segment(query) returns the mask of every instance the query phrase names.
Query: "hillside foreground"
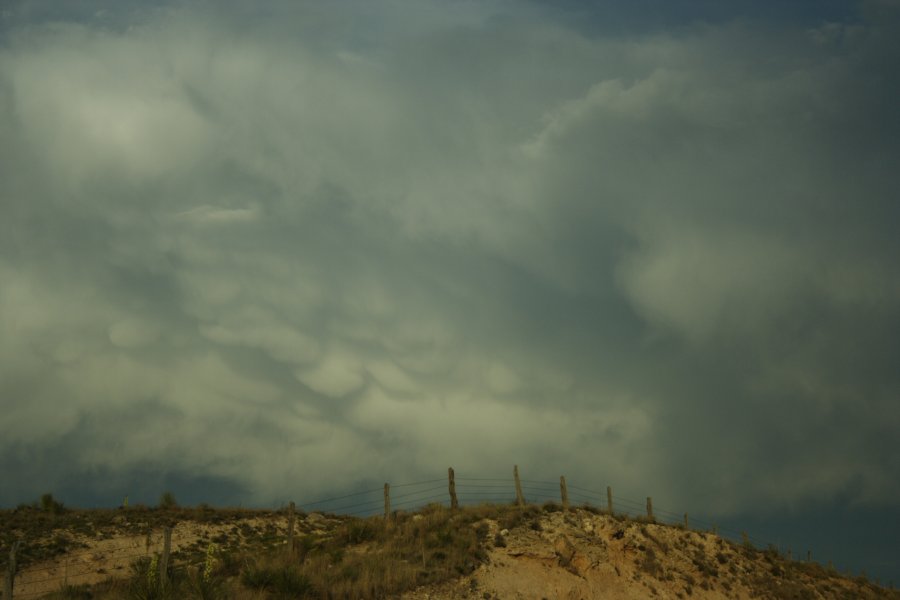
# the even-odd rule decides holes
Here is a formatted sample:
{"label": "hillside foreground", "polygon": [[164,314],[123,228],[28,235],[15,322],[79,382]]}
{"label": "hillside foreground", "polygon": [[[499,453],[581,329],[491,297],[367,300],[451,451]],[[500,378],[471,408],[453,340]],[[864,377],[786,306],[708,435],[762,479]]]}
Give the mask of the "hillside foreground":
{"label": "hillside foreground", "polygon": [[[564,511],[556,504],[523,507],[488,505],[452,510],[433,504],[415,513],[395,513],[392,519],[296,513],[293,536],[287,537],[290,518],[285,511],[190,509],[135,509],[111,511],[69,511],[50,515],[30,508],[0,512],[0,533],[4,556],[13,540],[22,540],[13,597],[58,599],[183,598],[225,599],[314,598],[401,598],[405,600],[482,599],[704,599],[837,599],[900,598],[900,593],[874,585],[862,577],[850,578],[816,563],[789,560],[774,549],[762,550],[728,541],[713,534],[607,514],[587,507]],[[171,555],[164,586],[160,582],[159,557],[163,547],[163,527],[171,527]]]}

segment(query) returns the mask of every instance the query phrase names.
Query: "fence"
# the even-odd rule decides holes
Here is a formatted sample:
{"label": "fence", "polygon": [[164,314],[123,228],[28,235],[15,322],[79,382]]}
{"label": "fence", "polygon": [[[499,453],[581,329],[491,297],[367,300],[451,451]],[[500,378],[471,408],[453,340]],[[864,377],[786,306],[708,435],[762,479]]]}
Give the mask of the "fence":
{"label": "fence", "polygon": [[541,504],[547,502],[560,503],[565,509],[572,505],[588,507],[626,516],[647,518],[662,524],[678,525],[709,531],[735,542],[749,542],[759,547],[767,546],[764,542],[743,532],[721,527],[709,520],[698,519],[683,512],[675,512],[654,507],[651,496],[641,501],[614,495],[610,485],[604,491],[568,484],[564,475],[559,482],[525,479],[519,478],[517,465],[513,470],[513,476],[508,478],[474,478],[456,477],[454,470],[449,468],[447,478],[443,478],[396,485],[392,484],[335,497],[300,503],[296,506],[308,512],[323,511],[360,517],[367,517],[399,510],[410,510],[432,503],[439,503],[451,508],[487,503]]}
{"label": "fence", "polygon": [[[300,503],[290,503],[282,512],[284,524],[282,533],[276,530],[277,543],[292,548],[296,507],[307,513],[317,512],[365,518],[380,515],[390,518],[399,511],[409,511],[431,504],[440,504],[452,509],[484,503],[525,505],[552,502],[567,510],[574,506],[580,506],[613,514],[647,519],[654,522],[710,531],[735,542],[764,546],[761,541],[742,532],[717,527],[715,523],[655,507],[651,496],[642,501],[614,495],[610,485],[603,490],[569,484],[563,475],[558,481],[521,479],[516,465],[511,478],[475,478],[457,477],[453,469],[449,469],[447,477],[410,483],[390,484],[344,495]],[[3,599],[38,598],[66,586],[93,582],[109,576],[125,576],[134,561],[156,557],[160,583],[173,571],[201,564],[182,559],[173,561],[169,569],[172,528],[166,527],[142,535],[131,536],[127,542],[99,546],[84,552],[68,553],[52,564],[39,564],[18,570],[18,554],[25,547],[22,541],[14,542],[9,549]],[[100,562],[109,566],[98,571]],[[808,550],[806,560],[812,560]],[[226,544],[222,551],[230,551]]]}

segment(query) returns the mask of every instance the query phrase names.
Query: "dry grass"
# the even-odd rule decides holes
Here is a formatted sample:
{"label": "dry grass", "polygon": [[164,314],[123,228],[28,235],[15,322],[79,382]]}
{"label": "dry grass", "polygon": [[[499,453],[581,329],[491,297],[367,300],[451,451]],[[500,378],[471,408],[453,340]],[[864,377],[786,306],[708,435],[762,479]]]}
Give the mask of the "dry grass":
{"label": "dry grass", "polygon": [[399,514],[391,522],[379,517],[347,520],[328,538],[303,537],[297,540],[293,556],[283,552],[258,559],[246,569],[241,579],[245,586],[293,597],[364,599],[385,598],[419,586],[438,583],[471,573],[486,556],[483,549],[487,534],[487,527],[478,527],[477,523],[489,515],[495,517],[514,512],[496,508],[475,508],[452,511],[440,505],[430,505],[417,514]]}
{"label": "dry grass", "polygon": [[[215,510],[208,507],[167,509],[135,507],[129,509],[80,511],[53,507],[52,501],[11,511],[0,511],[0,535],[4,541],[29,536],[46,540],[40,544],[29,544],[25,562],[77,550],[76,531],[102,537],[109,532],[136,534],[178,521],[222,524],[228,539],[212,539],[186,546],[173,556],[169,588],[161,591],[154,583],[149,558],[134,563],[130,577],[87,586],[70,586],[43,597],[55,600],[266,600],[300,598],[360,600],[393,597],[422,586],[435,586],[470,574],[488,559],[488,552],[528,539],[551,538],[589,518],[606,526],[605,543],[585,535],[579,543],[627,544],[634,557],[628,562],[630,577],[651,596],[667,593],[683,598],[713,594],[732,598],[741,589],[758,598],[866,598],[897,597],[859,577],[854,581],[814,563],[789,561],[773,548],[761,550],[746,544],[727,542],[713,535],[615,515],[597,518],[598,510],[561,513],[561,507],[553,503],[537,506],[482,505],[453,511],[435,503],[415,513],[397,512],[393,519],[323,516],[328,526],[312,527],[312,519],[297,519],[302,524],[290,551],[283,545],[285,514],[269,511]],[[209,541],[216,542],[220,548],[207,571],[201,564]],[[240,521],[261,516],[272,517],[267,521]],[[626,566],[617,562],[615,573]]]}

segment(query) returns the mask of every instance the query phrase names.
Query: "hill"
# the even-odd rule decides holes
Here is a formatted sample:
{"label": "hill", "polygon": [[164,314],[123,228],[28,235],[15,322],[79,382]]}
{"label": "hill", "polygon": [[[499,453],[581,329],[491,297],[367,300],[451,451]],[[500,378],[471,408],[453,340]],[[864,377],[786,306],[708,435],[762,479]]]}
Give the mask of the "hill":
{"label": "hill", "polygon": [[[396,512],[391,520],[297,513],[293,518],[285,511],[191,509],[63,510],[50,512],[27,508],[0,512],[0,538],[6,551],[14,539],[25,541],[18,551],[14,598],[81,599],[229,598],[262,600],[269,598],[400,598],[407,600],[435,600],[460,598],[541,600],[602,598],[803,599],[900,598],[900,593],[879,587],[861,577],[849,578],[813,562],[792,561],[775,551],[730,542],[710,533],[605,514],[587,507],[564,511],[556,504],[538,506],[485,505],[452,511],[440,505],[430,505],[415,513]],[[170,556],[164,572],[160,566],[167,527],[170,532]],[[293,535],[288,535],[288,523],[294,520]]]}

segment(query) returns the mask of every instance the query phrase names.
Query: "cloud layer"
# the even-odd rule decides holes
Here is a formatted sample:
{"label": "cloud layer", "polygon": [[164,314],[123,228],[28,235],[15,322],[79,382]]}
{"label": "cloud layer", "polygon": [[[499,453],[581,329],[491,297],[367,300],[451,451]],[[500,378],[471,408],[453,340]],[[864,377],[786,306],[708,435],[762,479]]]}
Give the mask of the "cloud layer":
{"label": "cloud layer", "polygon": [[266,10],[216,12],[191,3],[123,15],[39,19],[22,8],[7,12],[0,53],[0,264],[0,444],[11,474],[0,500],[11,504],[64,484],[73,472],[97,480],[97,495],[125,493],[139,472],[228,482],[246,502],[270,502],[352,487],[360,482],[430,478],[452,464],[461,473],[502,476],[517,462],[538,478],[558,476],[666,497],[670,504],[721,514],[842,498],[866,505],[889,505],[898,494],[900,272],[896,165],[899,139],[896,9],[888,2],[867,4],[854,21],[776,26],[752,19],[683,24],[667,31],[576,31],[565,15],[536,4],[388,3],[268,6]]}

